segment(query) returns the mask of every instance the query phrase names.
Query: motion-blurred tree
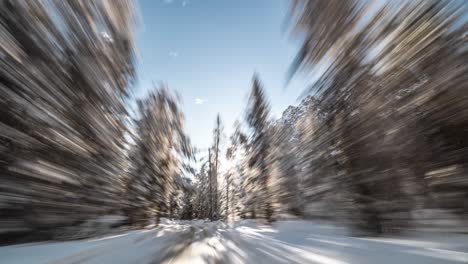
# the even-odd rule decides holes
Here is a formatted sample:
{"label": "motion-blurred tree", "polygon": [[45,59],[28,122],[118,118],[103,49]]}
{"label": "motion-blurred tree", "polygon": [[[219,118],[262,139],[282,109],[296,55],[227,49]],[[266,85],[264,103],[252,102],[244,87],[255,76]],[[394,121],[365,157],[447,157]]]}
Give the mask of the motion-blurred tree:
{"label": "motion-blurred tree", "polygon": [[252,177],[249,177],[247,181],[248,190],[247,191],[251,197],[250,202],[253,203],[252,210],[253,217],[256,217],[256,208],[260,209],[263,217],[270,223],[273,219],[273,207],[271,199],[271,194],[269,188],[269,181],[271,170],[271,165],[269,161],[270,147],[270,136],[268,132],[268,116],[269,108],[263,90],[257,76],[255,75],[252,82],[252,88],[248,103],[246,120],[252,130],[249,146],[249,166],[252,170]]}
{"label": "motion-blurred tree", "polygon": [[[298,70],[307,72],[319,65],[325,68],[324,72],[308,92],[314,91],[320,100],[320,110],[324,119],[320,127],[314,129],[308,145],[324,158],[314,161],[313,166],[323,166],[317,163],[327,159],[334,164],[327,172],[330,182],[338,183],[350,192],[343,202],[352,201],[346,209],[360,228],[378,232],[400,228],[413,210],[444,207],[448,200],[444,198],[434,204],[434,200],[430,198],[436,191],[441,199],[443,193],[450,193],[452,204],[458,196],[458,204],[451,207],[460,209],[467,197],[460,193],[466,192],[467,183],[459,177],[465,171],[467,154],[464,140],[468,115],[466,115],[468,66],[466,62],[466,17],[467,3],[463,1],[393,1],[378,3],[371,1],[330,1],[320,0],[308,1],[296,0],[291,6],[291,15],[295,31],[304,36],[303,44],[291,68],[292,74]],[[335,171],[340,175],[340,180],[332,181]]]}
{"label": "motion-blurred tree", "polygon": [[148,220],[155,219],[158,223],[162,213],[172,213],[175,206],[171,202],[178,192],[178,188],[181,183],[182,165],[183,157],[190,155],[191,150],[183,129],[183,116],[178,105],[177,99],[169,93],[167,89],[163,87],[139,103],[140,118],[137,122],[138,136],[135,140],[135,154],[132,168],[127,186],[130,203],[126,209],[127,213],[134,222],[145,224]]}
{"label": "motion-blurred tree", "polygon": [[61,227],[76,224],[103,214],[115,213],[119,208],[118,196],[123,188],[122,179],[125,175],[126,159],[126,113],[124,101],[134,77],[133,4],[128,0],[108,1],[7,1],[0,2],[0,33],[2,40],[0,47],[0,167],[1,203],[0,218],[9,220],[0,222],[9,232],[33,232],[51,235]]}

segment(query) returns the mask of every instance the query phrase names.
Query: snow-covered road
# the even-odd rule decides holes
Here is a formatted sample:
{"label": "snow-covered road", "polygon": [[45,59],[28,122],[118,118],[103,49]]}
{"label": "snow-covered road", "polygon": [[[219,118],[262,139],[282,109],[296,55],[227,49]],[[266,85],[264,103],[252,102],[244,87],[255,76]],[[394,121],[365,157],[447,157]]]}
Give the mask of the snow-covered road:
{"label": "snow-covered road", "polygon": [[127,232],[123,234],[94,239],[67,242],[47,243],[39,243],[0,247],[0,263],[18,264],[23,263],[189,263],[318,263],[326,264],[364,263],[468,263],[468,235],[440,235],[422,238],[421,236],[409,238],[357,238],[348,236],[345,229],[332,226],[303,221],[287,221],[275,223],[273,227],[260,226],[248,221],[227,225],[223,223],[208,223],[201,221],[169,222],[154,229]]}

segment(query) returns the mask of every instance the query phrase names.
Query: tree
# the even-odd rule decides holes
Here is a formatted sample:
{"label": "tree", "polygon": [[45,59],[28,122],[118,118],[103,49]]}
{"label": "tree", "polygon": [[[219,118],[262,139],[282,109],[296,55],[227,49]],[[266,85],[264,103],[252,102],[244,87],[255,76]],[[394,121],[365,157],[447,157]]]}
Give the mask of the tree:
{"label": "tree", "polygon": [[[220,115],[218,114],[216,118],[216,123],[215,128],[213,132],[213,144],[212,148],[214,161],[213,162],[213,166],[211,172],[210,177],[212,177],[212,181],[213,188],[212,186],[213,196],[213,208],[212,213],[219,217],[218,196],[218,180],[219,162],[220,144],[222,131],[222,127]],[[211,217],[213,220],[213,215]]]}
{"label": "tree", "polygon": [[199,171],[196,175],[196,191],[194,201],[194,207],[195,205],[194,213],[197,218],[201,219],[210,217],[210,207],[211,205],[209,188],[210,184],[209,183],[209,179],[207,169],[207,162],[202,164],[202,165]]}
{"label": "tree", "polygon": [[230,137],[230,142],[226,152],[227,167],[225,174],[225,187],[226,187],[224,199],[225,210],[224,214],[226,220],[234,219],[240,216],[243,205],[244,194],[242,181],[243,183],[246,167],[246,149],[247,139],[246,135],[242,132],[241,127],[239,122],[235,122],[233,134]]}
{"label": "tree", "polygon": [[128,194],[131,198],[127,208],[127,212],[130,218],[137,223],[144,224],[153,218],[158,222],[162,214],[167,213],[171,216],[177,204],[173,204],[177,195],[181,181],[183,158],[191,155],[191,150],[186,136],[183,130],[183,115],[179,109],[178,102],[164,86],[139,103],[140,118],[137,123],[138,136],[135,140],[135,152],[133,166],[127,186]]}
{"label": "tree", "polygon": [[[308,72],[317,64],[326,68],[318,80],[307,92],[316,92],[323,118],[320,126],[307,136],[309,152],[314,151],[321,155],[305,155],[309,167],[322,166],[324,160],[328,160],[330,165],[325,171],[330,182],[339,183],[347,192],[347,197],[343,201],[350,217],[359,229],[379,233],[401,228],[413,210],[433,204],[430,194],[441,188],[453,194],[454,186],[435,181],[433,177],[426,177],[436,171],[447,169],[451,171],[445,179],[457,179],[466,164],[464,150],[465,141],[461,139],[465,135],[452,131],[464,131],[465,119],[463,107],[468,101],[461,90],[466,88],[467,64],[460,61],[467,53],[461,42],[466,31],[461,13],[467,8],[466,2],[448,1],[413,1],[402,4],[386,3],[375,5],[370,1],[298,1],[292,2],[291,11],[294,31],[305,37],[300,50],[291,68],[292,73],[299,70]],[[450,113],[458,112],[464,118],[455,118]],[[334,170],[340,180],[332,182]],[[320,172],[312,170],[316,174]]]}
{"label": "tree", "polygon": [[261,85],[256,75],[254,74],[252,88],[248,103],[246,120],[251,129],[250,145],[249,150],[249,165],[253,171],[253,175],[248,182],[249,190],[245,190],[252,193],[250,194],[255,196],[254,192],[258,192],[257,196],[258,200],[254,202],[253,210],[253,214],[255,218],[256,203],[258,202],[258,208],[262,211],[263,215],[268,222],[272,222],[273,210],[269,189],[270,166],[269,162],[270,140],[268,132],[268,116],[269,108]]}
{"label": "tree", "polygon": [[8,230],[26,230],[32,237],[44,234],[47,238],[61,232],[61,228],[76,225],[104,214],[117,213],[120,208],[118,198],[123,188],[121,179],[125,176],[128,163],[126,157],[126,122],[127,114],[124,103],[134,78],[133,6],[131,1],[119,0],[110,5],[107,1],[94,2],[60,1],[53,2],[35,1],[1,1],[0,6],[0,22],[2,26],[2,38],[0,66],[1,70],[0,77],[1,96],[0,103],[0,173],[1,197],[12,197],[2,202],[1,217],[10,218],[15,227]]}

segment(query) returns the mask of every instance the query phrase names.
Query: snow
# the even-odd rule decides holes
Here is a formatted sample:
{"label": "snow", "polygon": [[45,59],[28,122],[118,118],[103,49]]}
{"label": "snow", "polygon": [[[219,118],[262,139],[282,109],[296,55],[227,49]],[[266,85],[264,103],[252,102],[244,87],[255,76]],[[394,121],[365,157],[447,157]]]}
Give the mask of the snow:
{"label": "snow", "polygon": [[93,239],[65,242],[38,243],[0,247],[0,263],[18,264],[23,263],[195,263],[312,263],[325,264],[372,263],[429,263],[468,263],[468,235],[418,233],[394,238],[365,238],[351,237],[345,228],[323,223],[299,220],[280,221],[270,226],[263,226],[252,220],[237,221],[232,223],[208,222],[202,220],[188,221],[179,221],[163,220],[157,228],[133,231],[120,234]]}

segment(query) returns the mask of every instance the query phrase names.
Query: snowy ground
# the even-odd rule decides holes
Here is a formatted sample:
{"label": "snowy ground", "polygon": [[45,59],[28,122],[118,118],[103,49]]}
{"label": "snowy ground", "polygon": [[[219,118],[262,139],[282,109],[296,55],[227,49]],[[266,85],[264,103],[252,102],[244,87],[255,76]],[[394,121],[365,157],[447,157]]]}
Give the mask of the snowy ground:
{"label": "snowy ground", "polygon": [[389,238],[356,238],[348,236],[343,228],[303,221],[286,221],[275,223],[273,227],[259,226],[247,221],[227,225],[223,223],[208,223],[201,221],[169,222],[154,229],[128,232],[123,234],[94,239],[67,242],[47,243],[37,243],[0,247],[0,263],[16,264],[21,263],[178,263],[318,263],[327,264],[364,263],[428,263],[468,263],[468,235],[443,235],[431,236],[393,239]]}

